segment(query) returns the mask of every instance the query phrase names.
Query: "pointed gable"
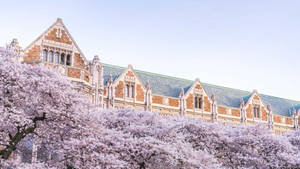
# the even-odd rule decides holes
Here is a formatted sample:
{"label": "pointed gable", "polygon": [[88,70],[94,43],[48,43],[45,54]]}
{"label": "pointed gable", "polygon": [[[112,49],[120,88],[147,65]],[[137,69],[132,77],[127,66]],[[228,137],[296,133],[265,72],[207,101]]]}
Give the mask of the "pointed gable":
{"label": "pointed gable", "polygon": [[194,109],[195,107],[195,99],[193,99],[197,96],[199,97],[200,95],[203,99],[203,108],[206,112],[210,112],[211,110],[211,101],[210,96],[208,96],[202,84],[201,83],[199,78],[197,78],[193,84],[193,85],[189,87],[189,88],[184,95],[184,96],[186,100],[186,105],[187,109]]}
{"label": "pointed gable", "polygon": [[115,88],[116,97],[118,98],[122,98],[126,97],[124,91],[125,93],[125,89],[126,85],[130,84],[131,86],[133,85],[135,90],[134,95],[135,95],[134,97],[137,101],[144,102],[145,88],[141,80],[140,80],[138,76],[135,72],[132,66],[133,65],[128,65],[128,68],[123,71],[122,74],[120,71],[119,74],[115,76],[114,82]]}
{"label": "pointed gable", "polygon": [[44,32],[27,47],[25,49],[25,55],[24,60],[25,62],[29,62],[34,61],[34,62],[41,61],[41,55],[44,48],[51,49],[49,50],[58,49],[65,51],[70,51],[70,53],[73,53],[74,57],[73,62],[73,66],[83,69],[88,69],[87,64],[88,66],[88,62],[84,56],[80,49],[64,24],[60,18],[58,18],[56,22],[53,24]]}

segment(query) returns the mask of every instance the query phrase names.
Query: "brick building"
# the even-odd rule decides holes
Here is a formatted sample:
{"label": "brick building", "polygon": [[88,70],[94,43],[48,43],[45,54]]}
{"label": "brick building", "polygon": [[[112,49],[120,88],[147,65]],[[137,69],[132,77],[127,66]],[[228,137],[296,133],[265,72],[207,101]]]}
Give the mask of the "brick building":
{"label": "brick building", "polygon": [[15,39],[10,45],[16,50],[23,51],[25,55],[21,62],[32,64],[40,63],[58,69],[60,73],[75,83],[78,89],[89,94],[90,100],[94,103],[106,108],[122,108],[130,106],[140,109],[150,111],[159,111],[161,115],[190,116],[202,118],[206,121],[235,124],[242,124],[265,123],[278,134],[298,127],[300,122],[299,118],[300,110],[300,101],[294,101],[276,97],[260,94],[255,90],[251,92],[244,91],[203,83],[198,79],[194,81],[136,70],[130,65],[127,68],[101,63],[97,55],[91,62],[87,60],[63,23],[61,19],[56,19],[58,20],[40,36],[27,47],[23,50],[19,47],[18,43]]}

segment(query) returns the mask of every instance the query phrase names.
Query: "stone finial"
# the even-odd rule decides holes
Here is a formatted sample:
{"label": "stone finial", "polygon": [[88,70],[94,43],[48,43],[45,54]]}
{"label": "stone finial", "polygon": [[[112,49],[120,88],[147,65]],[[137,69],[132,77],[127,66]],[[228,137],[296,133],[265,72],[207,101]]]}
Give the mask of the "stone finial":
{"label": "stone finial", "polygon": [[95,60],[99,60],[99,56],[97,55],[95,55],[93,59]]}
{"label": "stone finial", "polygon": [[150,90],[151,89],[150,82],[149,80],[148,80],[145,86],[147,90]]}
{"label": "stone finial", "polygon": [[[20,45],[19,44],[18,40],[17,40],[15,37],[9,45],[7,45],[7,48],[12,51],[19,56],[16,57],[21,57],[22,57],[24,53],[22,52],[24,52]],[[19,58],[15,58],[17,59]]]}
{"label": "stone finial", "polygon": [[295,107],[293,107],[292,111],[292,115],[296,116],[297,114]]}
{"label": "stone finial", "polygon": [[271,111],[271,105],[269,103],[267,106],[267,110],[270,111]]}
{"label": "stone finial", "polygon": [[130,63],[128,66],[128,68],[133,69],[133,67]]}
{"label": "stone finial", "polygon": [[200,82],[200,78],[197,78],[194,80]]}
{"label": "stone finial", "polygon": [[184,89],[182,87],[179,95],[181,97],[185,96],[184,95]]}
{"label": "stone finial", "polygon": [[211,99],[214,103],[215,101],[215,95],[213,93],[211,96]]}
{"label": "stone finial", "polygon": [[258,93],[258,91],[259,90],[255,89],[254,88],[253,93]]}
{"label": "stone finial", "polygon": [[245,103],[243,99],[241,99],[240,107],[244,107],[245,105]]}
{"label": "stone finial", "polygon": [[95,55],[92,62],[94,63],[92,64],[99,62],[100,62],[99,56],[97,55]]}
{"label": "stone finial", "polygon": [[111,73],[110,76],[108,80],[109,83],[112,83],[113,82],[113,78]]}
{"label": "stone finial", "polygon": [[61,18],[57,18],[57,22],[62,22],[62,19]]}

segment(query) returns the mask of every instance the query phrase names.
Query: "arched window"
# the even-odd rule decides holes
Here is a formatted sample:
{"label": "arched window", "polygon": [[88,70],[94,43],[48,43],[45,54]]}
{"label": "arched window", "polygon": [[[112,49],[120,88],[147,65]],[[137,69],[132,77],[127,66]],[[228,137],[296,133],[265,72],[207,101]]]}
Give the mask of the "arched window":
{"label": "arched window", "polygon": [[43,61],[47,61],[47,52],[48,54],[47,50],[43,50],[42,57]]}
{"label": "arched window", "polygon": [[57,64],[59,63],[59,54],[60,53],[56,52],[54,57],[56,65]]}
{"label": "arched window", "polygon": [[66,60],[66,65],[71,66],[71,56],[72,55],[68,54]]}
{"label": "arched window", "polygon": [[53,51],[50,51],[49,54],[49,62],[52,63],[53,63]]}
{"label": "arched window", "polygon": [[61,55],[61,60],[60,62],[63,66],[65,63],[65,54],[63,52]]}

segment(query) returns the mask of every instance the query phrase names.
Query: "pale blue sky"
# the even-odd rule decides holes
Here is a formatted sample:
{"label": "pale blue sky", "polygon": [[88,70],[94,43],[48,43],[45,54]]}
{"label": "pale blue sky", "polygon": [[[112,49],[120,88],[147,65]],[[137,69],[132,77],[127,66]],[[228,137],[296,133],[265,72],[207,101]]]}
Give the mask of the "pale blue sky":
{"label": "pale blue sky", "polygon": [[89,60],[98,53],[102,62],[123,66],[131,64],[137,69],[189,79],[193,80],[198,77],[203,82],[250,91],[257,89],[261,93],[300,101],[300,0],[281,1],[272,0],[268,1],[262,0],[235,1],[231,0],[152,0],[118,0],[97,1],[87,0],[83,1],[67,0],[35,1],[31,0],[21,1],[10,0],[4,1],[0,0],[0,9],[0,46],[4,45],[16,37],[24,48],[60,17],[61,17],[75,40]]}

